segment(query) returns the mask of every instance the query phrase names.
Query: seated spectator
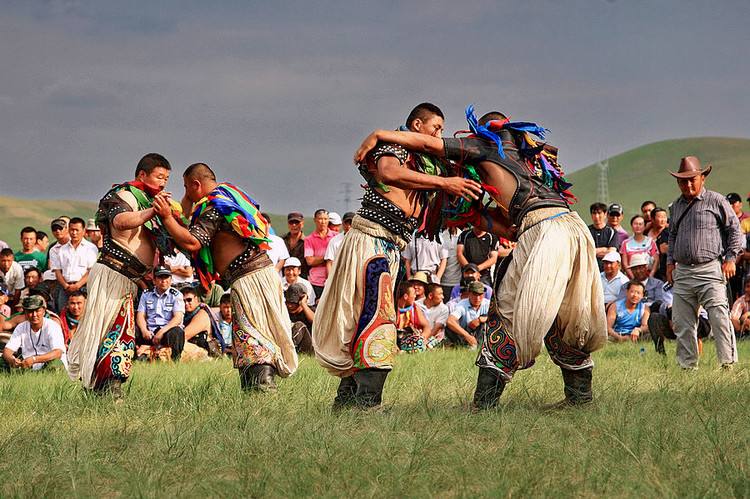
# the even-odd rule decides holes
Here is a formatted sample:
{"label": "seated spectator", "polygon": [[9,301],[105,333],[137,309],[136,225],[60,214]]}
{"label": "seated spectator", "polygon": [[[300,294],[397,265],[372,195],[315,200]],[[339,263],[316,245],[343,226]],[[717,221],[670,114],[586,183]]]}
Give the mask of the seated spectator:
{"label": "seated spectator", "polygon": [[[635,280],[640,282],[644,285],[645,291],[643,298],[644,303],[650,308],[652,304],[663,302],[665,299],[664,282],[649,275],[651,269],[649,260],[647,254],[634,254],[630,261],[630,268]],[[626,288],[622,287],[618,299],[626,298]]]}
{"label": "seated spectator", "polygon": [[[328,274],[331,274],[333,263],[346,234],[350,229],[355,213],[351,212],[348,212],[344,214],[341,227],[341,231],[332,238],[327,247],[326,252],[324,257],[326,262]],[[330,222],[328,227],[331,227]]]}
{"label": "seated spectator", "polygon": [[11,293],[10,306],[12,307],[16,304],[20,303],[20,297],[21,291],[24,287],[24,271],[18,262],[14,262],[14,254],[11,248],[5,248],[0,251],[0,278],[9,292]]}
{"label": "seated spectator", "polygon": [[608,208],[607,215],[607,223],[615,232],[614,246],[619,249],[622,244],[629,236],[628,232],[621,226],[623,215],[623,209],[621,205],[613,202]]}
{"label": "seated spectator", "polygon": [[597,262],[601,273],[604,269],[602,258],[609,253],[618,250],[615,246],[615,238],[616,234],[614,229],[606,224],[607,210],[607,205],[598,201],[590,206],[590,212],[592,223],[588,227],[595,243]]}
{"label": "seated spectator", "polygon": [[416,292],[412,283],[408,281],[400,283],[397,293],[397,318],[396,322],[397,334],[397,343],[400,350],[407,353],[416,353],[424,351],[427,349],[432,336],[432,331],[429,322],[425,316],[421,307],[416,305]]}
{"label": "seated spectator", "polygon": [[744,294],[737,298],[732,307],[730,317],[736,334],[738,338],[745,338],[750,337],[750,278],[744,282]]}
{"label": "seated spectator", "polygon": [[24,273],[24,288],[21,290],[18,302],[17,301],[16,311],[22,311],[21,301],[27,296],[29,296],[30,290],[40,287],[48,292],[48,288],[41,279],[41,274],[39,270],[33,267],[30,267]]}
{"label": "seated spectator", "polygon": [[[623,264],[628,270],[630,259],[636,254],[646,254],[649,258],[649,267],[650,265],[649,275],[653,277],[658,267],[658,251],[655,241],[644,234],[645,224],[643,216],[637,215],[631,218],[631,226],[633,230],[633,236],[625,240],[620,247],[619,251],[622,257]],[[626,275],[632,279],[634,274],[626,269]]]}
{"label": "seated spectator", "polygon": [[36,249],[41,252],[46,254],[48,249],[49,243],[49,237],[45,232],[41,231],[37,231],[37,236]]}
{"label": "seated spectator", "polygon": [[641,282],[637,281],[630,281],[626,286],[626,298],[616,301],[614,306],[610,307],[607,313],[607,322],[609,339],[616,342],[631,341],[636,342],[640,338],[641,334],[648,332],[648,327],[649,309],[642,301],[645,288]]}
{"label": "seated spectator", "polygon": [[85,224],[84,220],[76,217],[71,219],[68,225],[70,240],[59,248],[59,251],[53,254],[53,258],[50,262],[50,269],[55,272],[57,284],[57,291],[55,295],[55,310],[59,312],[65,308],[69,294],[85,288],[90,270],[96,262],[98,257],[98,248],[83,237]]}
{"label": "seated spectator", "polygon": [[475,349],[481,337],[481,326],[486,322],[489,309],[490,301],[484,297],[485,291],[484,285],[480,282],[470,282],[468,286],[468,298],[462,300],[455,304],[447,320],[444,340],[454,345],[467,345]]}
{"label": "seated spectator", "polygon": [[[274,233],[270,233],[267,237],[272,240],[269,242],[270,249],[266,251],[267,256],[269,257],[277,272],[281,273],[286,259],[290,257],[285,241]],[[269,214],[261,213],[268,223],[269,230],[271,227],[271,219]]]}
{"label": "seated spectator", "polygon": [[443,290],[442,286],[435,283],[429,283],[425,289],[425,296],[421,301],[417,301],[417,304],[421,305],[422,309],[430,326],[432,333],[433,343],[436,345],[443,341],[445,334],[445,327],[449,313],[449,308],[444,302]]}
{"label": "seated spectator", "polygon": [[80,321],[85,311],[86,299],[86,295],[82,290],[77,290],[69,294],[66,307],[59,314],[61,321],[63,335],[66,347],[70,342],[76,332]]}
{"label": "seated spectator", "polygon": [[[480,273],[476,264],[467,264],[462,269],[462,283],[453,287],[450,296],[450,300],[456,299],[461,293],[461,287],[467,287],[469,282],[480,280]],[[483,283],[485,291],[484,296],[487,300],[491,299],[492,293],[493,292],[491,286]]]}
{"label": "seated spectator", "polygon": [[95,222],[95,219],[92,218],[88,220],[86,227],[86,236],[87,240],[96,246],[101,249],[103,245],[103,240],[100,228]]}
{"label": "seated spectator", "polygon": [[314,354],[314,350],[312,344],[312,334],[314,318],[314,305],[308,305],[309,296],[307,294],[307,289],[300,283],[294,283],[287,288],[284,293],[286,307],[292,324],[292,336],[293,342],[298,353]]}
{"label": "seated spectator", "polygon": [[309,270],[306,264],[304,243],[305,237],[303,232],[304,226],[304,217],[302,213],[298,212],[292,212],[287,215],[288,233],[283,238],[290,257],[295,257],[302,263],[301,276],[307,280]]}
{"label": "seated spectator", "polygon": [[415,273],[414,273],[408,281],[414,289],[416,296],[415,300],[420,300],[424,298],[425,294],[425,290],[426,286],[430,283],[427,273],[420,271]]}
{"label": "seated spectator", "polygon": [[36,247],[37,238],[36,231],[33,227],[26,226],[21,231],[21,241],[22,249],[14,254],[14,258],[24,270],[30,267],[34,267],[38,268],[42,271],[46,270],[47,266],[47,259],[46,254],[39,251]]}
{"label": "seated spectator", "polygon": [[216,282],[212,282],[208,291],[204,290],[202,286],[200,286],[196,289],[202,302],[211,307],[218,307],[220,303],[222,297],[225,293],[223,287]]}
{"label": "seated spectator", "polygon": [[336,212],[329,212],[329,218],[328,229],[336,233],[339,233],[341,229],[342,223],[342,219],[340,215]]}
{"label": "seated spectator", "polygon": [[165,267],[159,266],[154,271],[154,289],[143,292],[139,302],[136,315],[136,324],[144,344],[152,345],[158,350],[161,346],[170,348],[170,356],[172,360],[178,360],[183,350],[185,341],[185,334],[182,326],[185,309],[184,303],[181,293],[171,286],[171,272]]}
{"label": "seated spectator", "polygon": [[606,254],[603,258],[604,271],[600,273],[604,294],[604,300],[605,306],[616,301],[620,294],[622,288],[629,280],[626,275],[620,271],[620,264],[621,258],[618,252],[614,251]]}
{"label": "seated spectator", "polygon": [[46,309],[44,299],[37,295],[25,298],[23,302],[25,321],[20,323],[15,329],[3,350],[3,359],[10,368],[40,370],[46,367],[55,365],[55,361],[59,361],[66,366],[64,337],[59,324],[45,317]]}
{"label": "seated spectator", "polygon": [[191,284],[195,281],[194,274],[194,270],[189,259],[185,254],[178,250],[175,250],[172,255],[169,255],[164,258],[164,265],[172,274],[172,282],[175,287],[179,287],[184,284]]}
{"label": "seated spectator", "polygon": [[225,347],[225,353],[231,354],[233,341],[232,327],[233,323],[231,305],[231,297],[230,293],[225,293],[221,298],[219,308],[220,317],[218,323],[220,332],[222,336]]}
{"label": "seated spectator", "polygon": [[0,283],[0,314],[5,318],[9,318],[12,312],[11,308],[8,304],[11,294],[10,292],[4,284],[5,283]]}
{"label": "seated spectator", "polygon": [[284,277],[282,280],[282,287],[285,291],[290,286],[296,283],[300,284],[304,287],[308,301],[308,305],[312,307],[315,305],[315,292],[310,282],[300,276],[302,267],[300,260],[295,257],[291,257],[286,260],[283,270],[284,272]]}
{"label": "seated spectator", "polygon": [[403,251],[401,257],[405,264],[407,278],[410,279],[419,272],[423,272],[426,275],[428,282],[435,282],[439,284],[446,267],[448,255],[440,243],[428,239],[422,235],[416,235],[407,245]]}
{"label": "seated spectator", "polygon": [[[487,285],[492,286],[492,277],[491,273],[493,266],[497,263],[500,246],[498,238],[493,234],[485,231],[477,227],[473,227],[462,232],[459,237],[456,248],[458,260],[463,269],[470,264],[475,264],[480,274],[480,281]],[[504,255],[508,254],[507,248],[504,248]]]}
{"label": "seated spectator", "polygon": [[652,239],[655,243],[658,251],[658,262],[657,271],[653,276],[663,281],[666,280],[666,273],[669,232],[667,212],[662,208],[657,207],[652,210],[651,214],[652,220],[651,227],[648,233],[648,237]]}
{"label": "seated spectator", "polygon": [[[59,317],[55,312],[51,310],[50,305],[52,302],[51,298],[47,292],[39,287],[30,290],[27,297],[34,296],[39,296],[45,302],[45,317],[56,322],[57,324],[61,326],[61,321]],[[19,324],[25,320],[25,317],[23,313],[16,312],[11,314],[9,319],[0,321],[0,330],[5,331],[13,331]]]}
{"label": "seated spectator", "polygon": [[211,357],[221,357],[226,348],[225,344],[217,323],[210,308],[205,304],[201,302],[195,289],[191,287],[185,287],[181,290],[185,311],[182,324],[184,332],[184,336],[185,342],[190,343],[204,350]]}
{"label": "seated spectator", "polygon": [[308,278],[314,289],[316,296],[316,302],[322,295],[328,275],[327,268],[325,264],[325,253],[329,242],[337,234],[328,228],[329,218],[328,210],[323,209],[317,209],[314,215],[314,219],[316,227],[314,231],[304,239],[304,256],[309,268],[309,274]]}

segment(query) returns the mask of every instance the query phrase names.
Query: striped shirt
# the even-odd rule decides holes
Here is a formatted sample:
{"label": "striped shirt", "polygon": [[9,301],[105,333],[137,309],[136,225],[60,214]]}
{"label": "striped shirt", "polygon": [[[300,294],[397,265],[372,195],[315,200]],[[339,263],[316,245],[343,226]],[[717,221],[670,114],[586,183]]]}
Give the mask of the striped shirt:
{"label": "striped shirt", "polygon": [[676,223],[680,221],[676,231],[670,226],[667,259],[667,263],[702,264],[714,260],[735,261],[742,248],[742,237],[737,217],[725,197],[718,193],[703,188],[699,195],[694,200],[695,206],[691,207],[684,217],[681,216],[689,206],[689,202],[682,195],[673,203],[671,219]]}

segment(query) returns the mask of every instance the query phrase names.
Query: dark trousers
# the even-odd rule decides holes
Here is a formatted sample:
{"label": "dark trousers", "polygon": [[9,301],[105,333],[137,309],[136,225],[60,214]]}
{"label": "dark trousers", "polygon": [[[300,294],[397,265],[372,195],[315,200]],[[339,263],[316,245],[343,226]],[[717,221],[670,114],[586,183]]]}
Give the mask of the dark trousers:
{"label": "dark trousers", "polygon": [[185,334],[183,328],[180,326],[175,326],[165,332],[161,339],[159,344],[162,346],[167,346],[171,348],[172,352],[171,357],[173,361],[179,360],[179,359],[184,348],[185,340]]}
{"label": "dark trousers", "polygon": [[295,348],[298,353],[314,354],[314,351],[312,343],[312,335],[307,325],[300,321],[292,323],[292,337]]}
{"label": "dark trousers", "polygon": [[312,285],[314,291],[316,296],[316,303],[319,301],[322,296],[324,290],[324,286],[320,286]]}

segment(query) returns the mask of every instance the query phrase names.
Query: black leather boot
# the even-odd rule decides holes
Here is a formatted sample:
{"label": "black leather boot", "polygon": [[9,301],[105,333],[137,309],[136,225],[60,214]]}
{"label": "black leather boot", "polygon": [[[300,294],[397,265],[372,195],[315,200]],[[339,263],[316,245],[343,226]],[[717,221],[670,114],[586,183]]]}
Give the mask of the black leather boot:
{"label": "black leather boot", "polygon": [[382,401],[382,393],[385,381],[389,371],[377,369],[365,369],[356,372],[353,376],[357,386],[354,398],[354,404],[361,408],[371,408],[379,406]]}
{"label": "black leather boot", "polygon": [[493,369],[484,367],[480,367],[472,407],[476,410],[484,410],[494,408],[497,404],[500,397],[504,390],[506,383],[499,372]]}
{"label": "black leather boot", "polygon": [[333,410],[340,409],[353,405],[355,401],[355,397],[357,389],[357,384],[353,376],[346,377],[342,377],[333,403]]}
{"label": "black leather boot", "polygon": [[593,367],[580,370],[575,370],[561,369],[563,375],[565,399],[559,402],[545,407],[548,409],[557,409],[588,404],[593,401],[592,386],[592,373]]}
{"label": "black leather boot", "polygon": [[274,380],[274,376],[276,372],[273,366],[262,364],[254,365],[240,369],[240,377],[241,387],[243,391],[249,391],[256,390],[265,392],[270,391],[275,391],[277,387]]}

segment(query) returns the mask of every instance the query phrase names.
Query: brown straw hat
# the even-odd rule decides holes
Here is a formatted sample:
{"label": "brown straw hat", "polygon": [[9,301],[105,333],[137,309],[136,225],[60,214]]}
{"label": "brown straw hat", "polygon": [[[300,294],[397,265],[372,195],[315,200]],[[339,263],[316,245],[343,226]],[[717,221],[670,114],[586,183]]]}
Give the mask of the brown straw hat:
{"label": "brown straw hat", "polygon": [[681,159],[679,169],[677,173],[673,172],[669,172],[674,178],[691,178],[701,174],[705,176],[709,175],[713,165],[709,165],[705,170],[701,168],[700,160],[694,156],[689,156]]}

